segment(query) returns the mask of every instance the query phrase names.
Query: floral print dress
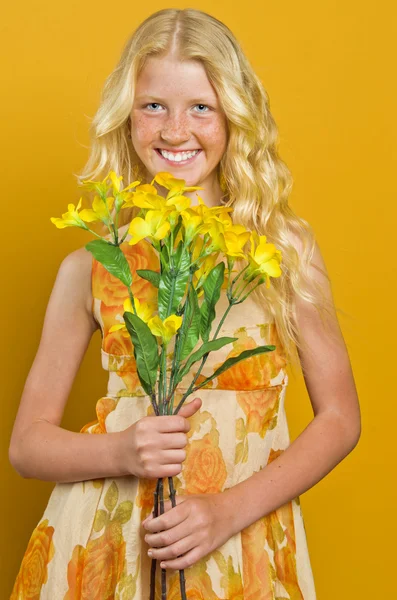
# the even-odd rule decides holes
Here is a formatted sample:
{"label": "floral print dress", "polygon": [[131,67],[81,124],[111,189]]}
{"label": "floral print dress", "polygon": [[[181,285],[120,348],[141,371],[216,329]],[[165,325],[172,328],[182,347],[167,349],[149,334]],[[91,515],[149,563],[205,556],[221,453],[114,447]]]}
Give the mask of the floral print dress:
{"label": "floral print dress", "polygon": [[[153,509],[153,497],[156,481],[128,476],[67,483],[56,483],[42,517],[32,533],[11,594],[11,600],[149,600],[151,562],[141,523]],[[276,350],[246,359],[223,373],[194,394],[202,399],[202,406],[189,420],[191,425],[182,470],[174,479],[177,494],[217,493],[233,486],[251,476],[279,456],[290,444],[284,401],[288,382],[285,357],[280,346],[275,327],[249,296],[244,303],[233,307],[218,334],[236,337],[236,341],[209,355],[198,381],[210,375],[226,358],[258,345],[275,344]],[[235,535],[220,547],[184,570],[187,598],[197,600],[315,600],[316,596],[300,502],[297,497]],[[153,411],[150,400],[140,385],[130,338],[124,337],[120,331],[109,332],[111,326],[123,321],[123,302],[128,296],[126,287],[93,258],[92,265],[92,309],[102,334],[101,353],[102,365],[109,373],[108,390],[96,403],[96,418],[79,430],[86,435],[99,435],[123,430]],[[128,245],[128,235],[122,246],[134,278],[133,293],[140,301],[156,302],[157,289],[135,273],[136,269],[159,269],[158,254],[146,239],[133,246]],[[179,571],[167,569],[167,600],[180,600]],[[196,363],[179,385],[174,407],[187,388],[200,363]],[[223,288],[213,326],[214,332],[228,302]],[[156,600],[161,599],[160,568],[157,562]],[[166,363],[170,371],[172,362],[172,341]],[[168,498],[168,480],[164,478],[165,498]]]}

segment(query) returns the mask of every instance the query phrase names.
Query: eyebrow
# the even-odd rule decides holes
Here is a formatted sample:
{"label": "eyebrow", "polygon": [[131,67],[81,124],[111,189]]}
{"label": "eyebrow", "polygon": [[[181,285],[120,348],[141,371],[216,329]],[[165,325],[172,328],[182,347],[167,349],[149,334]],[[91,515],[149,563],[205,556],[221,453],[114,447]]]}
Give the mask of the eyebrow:
{"label": "eyebrow", "polygon": [[[160,97],[147,94],[142,94],[137,96],[136,95],[136,100],[140,101],[144,99],[145,99],[158,102],[166,102],[166,100]],[[208,96],[203,96],[196,98],[192,98],[188,100],[189,102],[196,103],[204,102],[207,103],[215,103],[216,99],[212,97]]]}

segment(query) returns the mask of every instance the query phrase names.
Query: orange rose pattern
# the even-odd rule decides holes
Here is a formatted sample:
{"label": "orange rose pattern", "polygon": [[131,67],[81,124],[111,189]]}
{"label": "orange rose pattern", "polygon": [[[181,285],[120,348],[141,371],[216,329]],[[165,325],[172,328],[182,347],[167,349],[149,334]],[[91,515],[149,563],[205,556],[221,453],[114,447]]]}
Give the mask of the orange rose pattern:
{"label": "orange rose pattern", "polygon": [[67,577],[69,588],[63,600],[73,600],[77,598],[87,600],[114,600],[116,587],[126,573],[126,544],[123,533],[123,527],[131,518],[133,505],[131,501],[118,502],[119,493],[117,483],[113,481],[107,491],[104,500],[104,509],[96,510],[93,526],[93,533],[103,532],[98,536],[89,540],[85,548],[79,544],[75,547],[67,568]]}
{"label": "orange rose pattern", "polygon": [[34,530],[29,541],[27,549],[23,558],[17,578],[14,585],[10,600],[39,600],[42,587],[47,581],[48,573],[48,565],[54,554],[54,545],[52,539],[54,531],[54,527],[48,525],[48,520],[44,519]]}
{"label": "orange rose pattern", "polygon": [[[40,523],[33,532],[16,579],[11,600],[145,600],[149,599],[151,562],[141,523],[153,510],[153,496],[157,480],[129,476],[60,484],[56,484]],[[187,433],[186,456],[181,472],[173,480],[177,495],[219,493],[246,479],[278,457],[290,444],[284,404],[288,381],[286,359],[274,324],[249,297],[241,306],[233,307],[218,334],[237,338],[234,342],[209,355],[197,381],[202,384],[227,358],[263,344],[274,344],[277,350],[242,361],[209,382],[187,399],[199,396],[203,405],[189,420],[191,428]],[[189,600],[316,600],[316,596],[299,497],[258,520],[185,570],[186,594]],[[141,386],[136,367],[132,342],[119,331],[109,332],[112,325],[123,322],[123,302],[129,295],[124,285],[93,259],[92,264],[93,314],[100,327],[102,367],[109,373],[108,388],[95,405],[96,418],[81,427],[79,432],[87,435],[112,433],[124,430],[140,419],[154,413],[150,400]],[[133,292],[140,301],[157,302],[157,289],[136,274],[137,269],[160,270],[157,253],[146,239],[131,247],[127,237],[122,246],[133,275]],[[167,600],[180,600],[179,571],[167,570]],[[174,401],[175,408],[199,366],[197,362],[178,387]],[[224,287],[217,308],[212,330],[217,327],[228,303]],[[161,600],[160,568],[157,564],[155,598]],[[172,340],[167,355],[167,369],[171,368],[173,356]],[[168,479],[164,478],[164,496],[169,497]]]}

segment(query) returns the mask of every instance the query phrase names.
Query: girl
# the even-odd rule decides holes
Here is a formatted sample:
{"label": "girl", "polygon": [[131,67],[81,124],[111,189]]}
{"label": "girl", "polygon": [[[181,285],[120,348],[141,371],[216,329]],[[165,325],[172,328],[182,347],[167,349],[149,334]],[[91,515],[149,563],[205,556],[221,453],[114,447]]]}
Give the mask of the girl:
{"label": "girl", "polygon": [[[190,186],[203,186],[201,196],[208,206],[233,206],[232,220],[266,237],[282,251],[282,276],[273,280],[269,289],[261,285],[239,308],[231,311],[219,334],[237,337],[237,341],[210,355],[202,374],[207,377],[219,363],[249,347],[271,343],[277,350],[242,361],[199,390],[201,396],[184,405],[178,414],[154,418],[150,400],[139,383],[130,340],[110,328],[121,321],[126,288],[103,268],[84,247],[71,253],[62,261],[48,306],[40,345],[25,386],[10,443],[10,461],[21,476],[56,482],[43,516],[32,534],[12,591],[12,600],[28,598],[63,599],[149,598],[151,557],[168,570],[168,598],[179,599],[179,569],[185,569],[187,597],[211,599],[316,599],[316,595],[299,497],[332,470],[355,447],[360,436],[360,410],[347,350],[339,327],[326,268],[312,228],[287,205],[292,177],[276,151],[277,129],[269,108],[268,96],[231,31],[217,19],[196,9],[165,9],[148,17],[129,38],[118,64],[105,83],[100,106],[92,122],[92,146],[89,160],[78,181],[102,179],[111,169],[124,176],[124,186],[137,179],[149,183],[158,171],[167,171]],[[97,419],[84,426],[79,433],[60,428],[65,402],[91,337],[98,328],[102,332],[102,366],[109,371],[108,391],[96,404]],[[291,445],[284,407],[288,365],[301,365],[315,417]],[[134,275],[133,294],[141,301],[151,302],[155,288],[135,273],[136,268],[159,269],[157,254],[147,239],[130,246],[128,236],[122,246]],[[156,477],[175,476],[178,505],[165,504],[165,513],[151,517]],[[135,213],[125,209],[122,236]],[[198,204],[196,192],[189,192],[192,205]],[[156,591],[159,595],[160,573],[157,569]],[[216,312],[227,299],[222,294]],[[159,194],[167,191],[156,183]]]}

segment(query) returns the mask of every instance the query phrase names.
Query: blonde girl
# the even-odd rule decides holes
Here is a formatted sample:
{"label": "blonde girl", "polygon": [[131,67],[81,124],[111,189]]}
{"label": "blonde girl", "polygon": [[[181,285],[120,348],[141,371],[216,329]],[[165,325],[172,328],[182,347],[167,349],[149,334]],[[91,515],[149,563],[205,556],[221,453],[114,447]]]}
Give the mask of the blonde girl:
{"label": "blonde girl", "polygon": [[[198,9],[163,9],[146,18],[128,39],[116,68],[106,80],[99,107],[91,123],[91,147],[89,160],[77,180],[101,180],[112,170],[123,176],[124,186],[137,179],[149,184],[157,172],[166,171],[190,185],[204,187],[200,195],[208,206],[233,206],[232,221],[257,232],[282,251],[282,277],[272,279],[270,289],[260,285],[224,324],[223,333],[238,340],[208,361],[206,375],[231,354],[266,343],[275,343],[276,351],[246,359],[200,390],[199,397],[184,405],[178,414],[153,417],[150,401],[140,387],[128,340],[110,328],[121,321],[126,290],[97,263],[83,246],[62,260],[47,309],[40,344],[25,385],[10,443],[10,461],[21,476],[57,482],[41,519],[32,534],[13,589],[12,598],[77,599],[148,599],[152,558],[167,571],[168,598],[179,599],[179,570],[185,569],[187,597],[211,599],[316,599],[315,588],[299,497],[324,477],[356,446],[360,436],[360,410],[349,358],[338,322],[327,271],[312,227],[287,204],[293,179],[277,151],[278,134],[266,91],[228,26]],[[109,372],[109,388],[96,405],[97,418],[74,433],[60,427],[66,401],[91,337],[99,328],[102,338],[102,364]],[[301,434],[290,444],[284,406],[288,365],[301,367],[315,416]],[[153,492],[157,477],[175,476],[178,505],[165,504],[165,512],[153,519]],[[122,245],[132,269],[157,267],[157,257],[148,239],[130,246],[128,236]],[[135,274],[133,291],[142,303],[152,299],[154,290]],[[125,210],[119,231],[124,234],[135,212]],[[198,203],[196,192],[189,192],[192,206]],[[159,595],[160,572],[157,568],[156,590]],[[156,182],[159,193],[167,192]]]}

